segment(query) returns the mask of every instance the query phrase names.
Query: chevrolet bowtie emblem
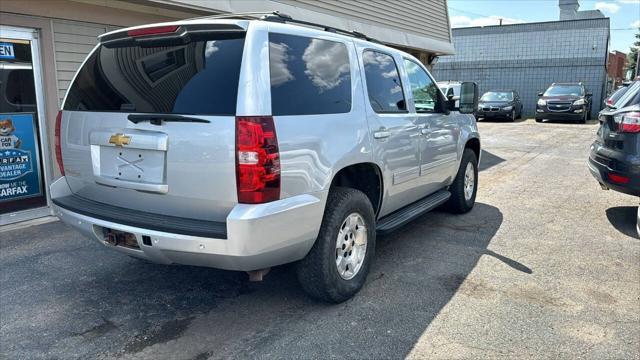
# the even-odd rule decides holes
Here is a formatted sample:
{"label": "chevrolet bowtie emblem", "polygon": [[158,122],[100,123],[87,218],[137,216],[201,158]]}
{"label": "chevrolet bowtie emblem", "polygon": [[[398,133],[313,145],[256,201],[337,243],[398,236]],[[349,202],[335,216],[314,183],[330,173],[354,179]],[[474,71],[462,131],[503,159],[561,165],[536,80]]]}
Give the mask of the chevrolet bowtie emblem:
{"label": "chevrolet bowtie emblem", "polygon": [[120,133],[119,133],[112,135],[109,140],[109,143],[118,146],[122,147],[124,145],[129,145],[130,143],[131,137]]}

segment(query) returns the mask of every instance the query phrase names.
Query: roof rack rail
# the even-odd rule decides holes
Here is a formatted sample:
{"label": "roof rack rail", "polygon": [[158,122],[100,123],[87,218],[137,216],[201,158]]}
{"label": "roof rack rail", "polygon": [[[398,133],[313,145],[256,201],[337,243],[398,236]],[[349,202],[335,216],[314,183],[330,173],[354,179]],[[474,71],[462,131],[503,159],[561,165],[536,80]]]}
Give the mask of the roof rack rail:
{"label": "roof rack rail", "polygon": [[364,34],[356,31],[350,31],[337,28],[307,21],[293,19],[291,16],[282,13],[278,11],[273,11],[269,12],[256,12],[234,13],[214,15],[198,17],[191,19],[240,19],[259,20],[282,23],[289,23],[302,25],[312,27],[319,28],[325,31],[345,35],[354,37],[376,43],[381,44],[383,43],[378,40],[371,38]]}
{"label": "roof rack rail", "polygon": [[259,19],[262,20],[283,23],[290,23],[319,28],[325,31],[354,37],[368,41],[377,43],[382,44],[380,41],[370,37],[362,33],[355,31],[350,31],[337,28],[316,23],[300,20],[293,19],[290,15],[283,14],[278,11],[275,11],[271,13],[263,16]]}

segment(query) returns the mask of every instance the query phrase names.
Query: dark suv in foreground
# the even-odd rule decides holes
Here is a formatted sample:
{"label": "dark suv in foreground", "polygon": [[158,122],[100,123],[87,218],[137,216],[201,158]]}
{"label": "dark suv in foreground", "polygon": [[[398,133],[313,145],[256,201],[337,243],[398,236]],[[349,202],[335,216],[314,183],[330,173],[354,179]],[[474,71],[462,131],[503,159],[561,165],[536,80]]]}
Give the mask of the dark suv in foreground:
{"label": "dark suv in foreground", "polygon": [[592,93],[587,90],[583,83],[554,83],[543,93],[538,93],[539,99],[536,106],[536,122],[542,122],[543,119],[556,120],[570,120],[584,123],[590,118]]}
{"label": "dark suv in foreground", "polygon": [[614,104],[601,111],[599,115],[600,127],[595,141],[592,145],[588,162],[589,168],[592,174],[604,189],[611,189],[631,195],[640,196],[640,80],[636,80],[622,97]]}

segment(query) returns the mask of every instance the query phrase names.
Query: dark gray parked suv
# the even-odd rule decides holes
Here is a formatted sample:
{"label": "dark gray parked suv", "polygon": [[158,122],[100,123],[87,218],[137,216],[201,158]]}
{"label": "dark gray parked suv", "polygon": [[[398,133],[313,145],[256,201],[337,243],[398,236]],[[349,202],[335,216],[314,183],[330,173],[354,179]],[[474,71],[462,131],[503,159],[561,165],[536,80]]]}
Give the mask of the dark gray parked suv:
{"label": "dark gray parked suv", "polygon": [[616,103],[601,111],[599,115],[600,126],[596,139],[592,145],[588,163],[589,168],[592,174],[604,189],[611,189],[631,195],[640,196],[640,79],[629,86],[627,91]]}
{"label": "dark gray parked suv", "polygon": [[538,93],[539,98],[536,108],[536,122],[542,122],[543,119],[554,120],[570,120],[585,123],[590,117],[592,105],[592,93],[587,90],[583,83],[554,83],[543,93]]}

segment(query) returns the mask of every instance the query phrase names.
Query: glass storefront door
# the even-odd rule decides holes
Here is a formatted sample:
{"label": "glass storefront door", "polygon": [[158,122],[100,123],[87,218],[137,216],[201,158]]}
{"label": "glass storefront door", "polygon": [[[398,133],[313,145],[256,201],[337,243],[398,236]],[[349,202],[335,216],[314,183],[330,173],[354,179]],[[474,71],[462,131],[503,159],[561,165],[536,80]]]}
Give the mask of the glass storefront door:
{"label": "glass storefront door", "polygon": [[39,214],[46,215],[47,198],[43,150],[47,149],[43,140],[47,133],[41,129],[45,125],[42,100],[40,65],[36,30],[0,26],[0,225],[35,217]]}

